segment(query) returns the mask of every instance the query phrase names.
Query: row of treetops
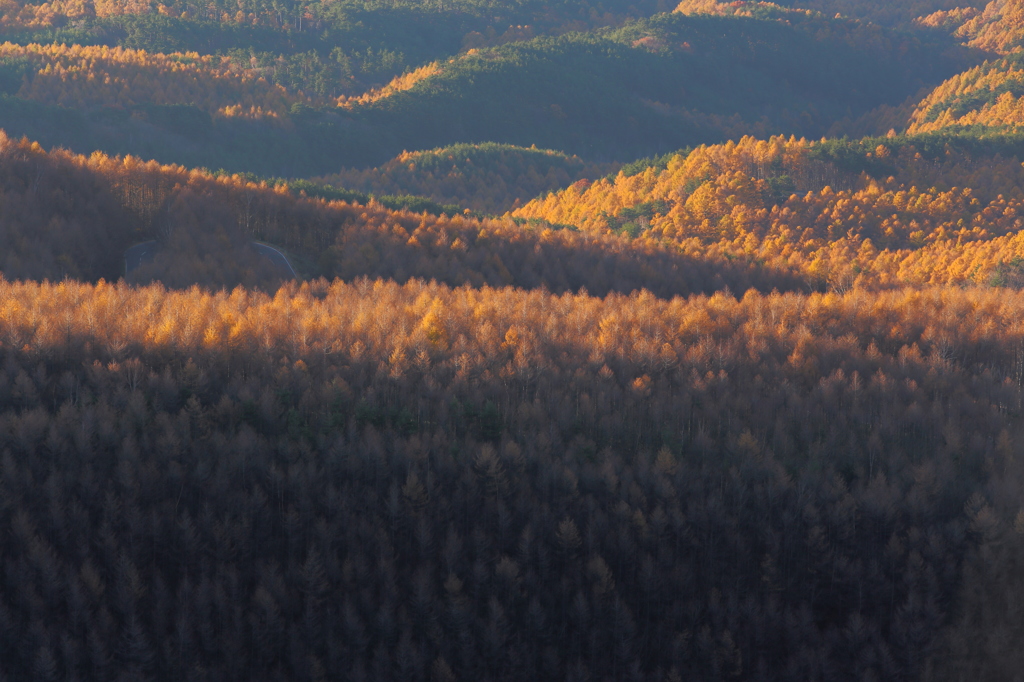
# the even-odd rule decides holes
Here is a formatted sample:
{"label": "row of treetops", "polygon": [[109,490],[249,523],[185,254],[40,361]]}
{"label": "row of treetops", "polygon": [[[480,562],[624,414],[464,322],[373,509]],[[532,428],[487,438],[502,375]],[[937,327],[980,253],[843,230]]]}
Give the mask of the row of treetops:
{"label": "row of treetops", "polygon": [[[201,4],[170,0],[166,3],[146,0],[57,0],[39,3],[6,0],[0,7],[1,12],[0,27],[8,30],[17,31],[49,28],[83,20],[131,15],[156,14],[175,18],[270,27],[279,29],[288,27],[294,13],[283,11],[280,7],[262,3],[263,7],[249,7],[242,9],[240,3],[232,12],[226,3],[215,3]],[[298,15],[315,27],[318,16],[324,13],[320,3],[308,3]]]}
{"label": "row of treetops", "polygon": [[274,296],[241,288],[216,292],[105,284],[0,282],[0,350],[18,357],[28,372],[0,373],[0,391],[7,405],[38,403],[38,393],[73,390],[55,380],[63,372],[96,374],[109,397],[160,381],[161,367],[170,367],[183,384],[167,389],[172,402],[186,389],[212,410],[223,393],[256,383],[254,400],[272,417],[290,406],[314,434],[330,428],[331,410],[397,428],[454,428],[453,400],[493,411],[482,437],[492,438],[506,430],[536,443],[555,436],[567,447],[579,433],[591,444],[574,443],[566,457],[590,447],[654,448],[685,442],[725,457],[770,449],[790,464],[828,452],[830,465],[848,466],[866,476],[905,457],[961,456],[959,464],[978,476],[986,457],[1011,451],[1021,437],[1019,415],[1024,377],[1024,295],[1000,290],[944,288],[839,294],[723,294],[664,300],[644,292],[603,297],[512,288],[449,287],[417,280],[405,284],[364,278],[351,283],[318,281],[284,286]]}

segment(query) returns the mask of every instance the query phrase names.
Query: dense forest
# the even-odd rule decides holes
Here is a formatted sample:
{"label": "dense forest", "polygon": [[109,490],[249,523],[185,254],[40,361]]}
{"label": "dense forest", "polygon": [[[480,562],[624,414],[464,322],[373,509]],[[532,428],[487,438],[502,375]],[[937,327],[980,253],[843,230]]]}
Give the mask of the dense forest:
{"label": "dense forest", "polygon": [[812,17],[800,22],[787,18],[755,21],[743,16],[723,17],[677,12],[630,24],[606,34],[572,34],[556,38],[542,38],[463,55],[413,86],[356,111],[391,126],[397,142],[408,148],[414,140],[447,145],[460,137],[551,147],[586,155],[624,160],[659,150],[651,142],[675,147],[736,136],[742,131],[783,132],[816,136],[827,132],[832,121],[885,104],[898,104],[926,83],[956,71],[973,59],[971,53],[939,42],[934,44],[846,21]]}
{"label": "dense forest", "polygon": [[939,682],[1019,679],[1024,598],[1024,0],[736,0],[308,0],[51,0],[0,0],[0,681],[483,681],[620,682],[868,680]]}
{"label": "dense forest", "polygon": [[102,677],[117,669],[140,679],[213,679],[582,679],[602,670],[613,679],[768,678],[915,679],[925,666],[949,663],[956,653],[934,646],[937,631],[952,618],[968,548],[986,547],[1004,514],[1016,514],[1019,467],[1023,298],[997,290],[694,298],[668,301],[647,295],[596,297],[362,280],[349,284],[319,282],[283,288],[275,295],[84,284],[4,284],[3,460],[5,588],[0,593],[0,652],[10,678]]}
{"label": "dense forest", "polygon": [[909,284],[1002,284],[1021,287],[1021,229],[1024,225],[1022,137],[926,135],[812,143],[792,138],[742,139],[739,143],[700,148],[662,160],[663,168],[656,165],[591,183],[579,182],[560,192],[537,199],[515,212],[516,216],[572,225],[592,234],[620,234],[646,244],[672,244],[683,253],[708,258],[736,259],[760,263],[778,272],[789,271],[808,282],[843,290],[852,286],[887,287]]}
{"label": "dense forest", "polygon": [[982,65],[958,74],[939,86],[917,105],[910,119],[909,133],[929,132],[956,127],[974,127],[1015,128],[1024,123],[1024,106],[1021,101],[1024,90],[1024,54],[1017,52],[1000,59],[986,62]]}

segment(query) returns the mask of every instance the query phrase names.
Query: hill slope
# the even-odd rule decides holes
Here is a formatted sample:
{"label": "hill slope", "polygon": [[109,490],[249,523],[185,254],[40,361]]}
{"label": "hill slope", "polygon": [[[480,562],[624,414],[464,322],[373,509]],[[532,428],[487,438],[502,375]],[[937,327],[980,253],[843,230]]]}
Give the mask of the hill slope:
{"label": "hill slope", "polygon": [[45,46],[35,44],[24,47],[5,42],[0,47],[0,77],[8,94],[43,104],[85,109],[99,107],[131,108],[140,105],[187,105],[212,115],[280,116],[287,113],[294,104],[308,100],[260,77],[235,70],[230,59],[187,53],[162,54],[130,49],[55,45]]}
{"label": "hill slope", "polygon": [[381,194],[409,194],[425,196],[442,203],[456,203],[484,213],[503,213],[543,193],[563,188],[581,179],[600,177],[613,170],[615,166],[589,164],[577,157],[553,151],[488,143],[480,145],[463,144],[421,152],[405,152],[382,166],[369,170],[345,169],[320,180],[344,187]]}
{"label": "hill slope", "polygon": [[663,15],[600,35],[570,35],[555,39],[540,39],[465,55],[441,65],[441,70],[412,87],[353,110],[363,123],[389,132],[387,146],[413,147],[471,139],[560,148],[578,154],[622,159],[758,130],[820,135],[833,120],[886,103],[899,103],[927,81],[953,73],[967,56],[950,57],[946,45],[925,46],[906,36],[891,35],[847,21],[804,16],[804,21],[675,14]]}
{"label": "hill slope", "polygon": [[172,287],[249,285],[276,288],[281,274],[263,267],[246,246],[253,240],[269,241],[299,257],[308,276],[351,279],[362,276],[393,278],[403,282],[411,278],[432,279],[454,285],[544,287],[556,291],[587,289],[599,294],[646,288],[666,297],[729,287],[737,290],[803,287],[803,283],[790,275],[773,273],[753,263],[691,257],[667,246],[642,244],[614,235],[588,235],[569,229],[553,229],[542,221],[449,217],[389,209],[372,200],[368,205],[295,196],[285,184],[271,187],[234,176],[214,176],[204,172],[95,154],[87,158],[60,151],[47,154],[38,145],[1,138],[0,143],[0,184],[7,198],[0,219],[0,235],[7,246],[0,254],[0,270],[7,278],[115,280],[124,273],[122,254],[132,244],[156,239],[160,248],[154,262],[133,272],[133,281],[157,279]]}
{"label": "hill slope", "polygon": [[934,131],[952,127],[975,126],[1003,128],[1014,128],[1024,124],[1024,53],[1018,52],[1003,58],[991,61],[957,75],[940,85],[918,104],[910,119],[909,132],[913,133]]}
{"label": "hill slope", "polygon": [[706,147],[669,159],[662,170],[653,167],[631,176],[620,173],[617,177],[574,187],[527,204],[513,215],[576,225],[590,233],[626,232],[642,240],[679,244],[685,252],[755,260],[835,288],[913,284],[986,284],[990,282],[1021,284],[1019,265],[1024,254],[1024,173],[1018,160],[1024,157],[1022,137],[982,139],[928,136],[916,138],[882,138],[858,142],[814,143],[784,137],[761,142],[746,137],[740,143]]}
{"label": "hill slope", "polygon": [[[660,15],[615,29],[538,38],[475,50],[412,70],[386,88],[344,90],[340,108],[333,105],[334,83],[352,83],[353,73],[386,75],[391,52],[369,47],[359,54],[341,51],[326,61],[321,49],[270,56],[254,50],[217,57],[118,52],[99,48],[5,47],[10,54],[4,80],[8,94],[0,98],[0,124],[11,134],[86,153],[95,149],[182,164],[283,177],[305,177],[333,172],[340,168],[382,164],[406,150],[488,141],[563,150],[586,158],[627,160],[696,143],[783,132],[819,137],[837,120],[854,117],[881,104],[902,102],[924,84],[937,83],[974,62],[968,52],[950,52],[950,43],[891,32],[856,22],[800,12],[765,17]],[[197,81],[173,92],[153,84],[191,74]],[[89,78],[104,80],[111,78],[111,92],[89,86]]]}
{"label": "hill slope", "polygon": [[957,9],[967,9],[979,11],[986,6],[986,0],[901,0],[897,2],[881,2],[877,0],[777,0],[779,5],[810,9],[821,12],[830,17],[838,13],[848,17],[870,21],[881,25],[914,28],[916,19],[940,12],[955,14]]}
{"label": "hill slope", "polygon": [[1024,4],[1019,0],[993,0],[984,6],[984,10],[969,19],[957,30],[956,34],[967,41],[969,45],[988,51],[1005,54],[1024,46]]}

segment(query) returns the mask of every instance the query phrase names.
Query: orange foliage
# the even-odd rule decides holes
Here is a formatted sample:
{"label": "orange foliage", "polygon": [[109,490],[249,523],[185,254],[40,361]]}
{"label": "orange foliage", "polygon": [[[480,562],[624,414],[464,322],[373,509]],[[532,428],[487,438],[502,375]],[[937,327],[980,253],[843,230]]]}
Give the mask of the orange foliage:
{"label": "orange foliage", "polygon": [[284,114],[294,102],[306,100],[303,96],[236,69],[228,58],[190,53],[161,54],[109,46],[19,45],[4,43],[0,48],[0,57],[28,59],[37,70],[28,76],[17,94],[30,100],[72,107],[95,106],[130,106],[145,103],[162,105],[177,104],[193,104],[212,114],[260,117]]}
{"label": "orange foliage", "polygon": [[745,0],[722,2],[718,0],[682,0],[674,11],[689,15],[704,14],[723,16],[752,16],[756,10],[770,10],[789,15],[810,15],[814,13],[810,10],[798,9],[793,9],[781,6],[771,2],[751,1]]}
{"label": "orange foliage", "polygon": [[985,63],[959,74],[941,84],[918,104],[910,119],[909,133],[931,132],[952,126],[1019,126],[1024,124],[1024,98],[1017,96],[1024,86],[1024,64],[1016,56]]}
{"label": "orange foliage", "polygon": [[979,15],[982,11],[973,7],[959,7],[947,10],[939,10],[928,15],[916,18],[915,23],[921,26],[929,28],[938,28],[951,31],[958,29],[966,23]]}
{"label": "orange foliage", "polygon": [[338,98],[337,103],[339,107],[350,108],[360,105],[367,105],[392,96],[398,93],[412,89],[420,82],[442,72],[441,62],[432,62],[414,70],[396,77],[382,87],[373,89],[357,97],[342,96]]}
{"label": "orange foliage", "polygon": [[[878,178],[845,170],[821,155],[815,143],[778,137],[701,148],[671,160],[666,169],[577,184],[517,209],[512,220],[436,216],[296,197],[287,190],[181,168],[95,154],[88,158],[61,151],[48,154],[27,142],[4,142],[0,166],[11,207],[4,223],[4,271],[10,276],[59,277],[63,272],[90,279],[117,276],[119,252],[135,241],[156,238],[181,257],[151,275],[179,287],[195,282],[221,286],[250,279],[215,259],[219,244],[243,244],[252,238],[275,243],[311,260],[312,272],[329,276],[425,277],[454,284],[544,286],[555,290],[628,291],[644,287],[666,296],[723,288],[864,287],[1002,283],[1017,286],[1024,277],[1016,265],[1024,255],[1024,170],[1018,161],[998,158],[974,160],[948,150],[945,158],[926,160],[910,145],[878,146],[863,159],[892,174]],[[113,240],[107,266],[93,258],[90,241]],[[576,225],[581,231],[550,229],[550,224]]]}
{"label": "orange foliage", "polygon": [[65,23],[69,20],[79,20],[93,17],[97,15],[93,2],[89,0],[56,0],[39,4],[23,4],[13,0],[1,0],[0,5],[0,29],[17,30],[44,28]]}
{"label": "orange foliage", "polygon": [[910,145],[892,151],[882,144],[865,159],[891,168],[896,175],[880,179],[841,170],[835,163],[814,158],[815,143],[778,137],[765,141],[746,138],[737,143],[699,148],[688,156],[673,157],[664,171],[647,170],[635,176],[602,180],[587,187],[576,186],[526,205],[514,215],[577,225],[586,232],[601,233],[621,228],[626,215],[642,242],[675,243],[683,253],[711,258],[749,258],[781,271],[788,270],[832,287],[989,283],[1003,264],[1024,256],[1024,191],[1024,170],[1017,161],[990,159],[977,163],[951,154],[943,161],[926,161]]}
{"label": "orange foliage", "polygon": [[258,13],[246,13],[240,10],[233,13],[221,12],[214,3],[202,8],[190,7],[191,15],[185,4],[172,2],[168,4],[154,0],[53,0],[39,4],[17,0],[3,0],[0,4],[0,29],[15,31],[65,26],[69,22],[97,17],[101,18],[114,16],[155,14],[228,23],[279,26],[278,14],[271,8]]}
{"label": "orange foliage", "polygon": [[981,12],[966,22],[957,31],[957,35],[966,39],[969,45],[985,50],[1005,54],[1024,44],[1024,2],[1020,0],[992,0]]}
{"label": "orange foliage", "polygon": [[[1017,395],[1023,378],[1019,365],[1024,333],[1024,293],[984,289],[937,288],[848,293],[715,295],[663,300],[644,292],[603,297],[511,288],[452,288],[434,283],[360,279],[352,283],[319,281],[288,285],[273,295],[243,290],[211,292],[195,287],[183,291],[113,284],[10,282],[0,278],[0,347],[45,357],[66,352],[70,340],[89,343],[86,352],[122,356],[126,349],[135,354],[202,353],[209,365],[250,360],[272,364],[283,356],[288,367],[298,360],[331,373],[350,372],[357,362],[402,386],[431,374],[451,391],[467,383],[485,391],[503,385],[504,400],[515,399],[508,387],[529,371],[557,396],[568,390],[601,391],[606,380],[628,391],[618,394],[637,410],[659,405],[674,410],[670,395],[684,387],[698,393],[723,377],[718,371],[728,367],[730,387],[758,386],[773,396],[784,380],[811,391],[836,367],[862,371],[862,388],[886,384],[885,373],[911,375],[920,382],[936,380],[933,368],[949,373],[952,364],[984,375],[994,393],[1007,388]],[[755,412],[744,414],[754,430],[773,428],[773,415]],[[960,390],[978,390],[979,384],[961,384]],[[680,410],[704,409],[697,402]],[[839,382],[858,384],[852,375]],[[620,419],[620,428],[637,428]]]}
{"label": "orange foliage", "polygon": [[480,220],[460,215],[449,217],[390,210],[373,201],[366,206],[294,196],[285,185],[270,187],[235,176],[213,176],[207,172],[95,153],[86,158],[61,150],[45,153],[38,144],[0,137],[0,184],[7,200],[0,215],[0,269],[8,278],[59,279],[67,275],[82,279],[117,278],[124,270],[123,252],[134,243],[156,239],[160,252],[153,263],[132,274],[135,280],[159,279],[169,286],[232,286],[240,282],[275,287],[281,273],[255,271],[244,253],[250,240],[269,241],[309,260],[308,273],[348,279],[365,275],[403,280],[418,277],[454,284],[542,286],[552,290],[629,291],[645,288],[665,297],[719,289],[791,289],[804,286],[797,277],[773,272],[752,262],[688,256],[674,246],[552,228],[543,222],[521,225],[509,218]]}

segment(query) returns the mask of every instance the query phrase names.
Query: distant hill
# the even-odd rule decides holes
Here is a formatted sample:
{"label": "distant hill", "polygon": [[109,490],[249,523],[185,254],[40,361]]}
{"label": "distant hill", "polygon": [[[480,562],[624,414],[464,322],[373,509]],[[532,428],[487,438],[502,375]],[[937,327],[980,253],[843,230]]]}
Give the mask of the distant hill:
{"label": "distant hill", "polygon": [[138,50],[97,46],[36,45],[22,46],[6,43],[0,45],[0,85],[8,94],[39,103],[84,109],[97,107],[128,108],[140,105],[188,105],[213,116],[277,117],[288,113],[294,104],[308,101],[305,97],[269,82],[258,73],[246,73],[234,68],[230,58],[188,53],[155,53]]}
{"label": "distant hill", "polygon": [[0,37],[23,44],[32,42],[119,46],[160,52],[191,51],[225,54],[239,49],[245,57],[284,56],[291,67],[275,74],[288,80],[316,78],[340,65],[350,67],[357,79],[387,71],[390,66],[372,58],[384,56],[397,71],[458,52],[467,47],[501,44],[529,36],[614,25],[673,9],[674,3],[664,0],[444,0],[316,0],[292,5],[264,0],[216,1],[202,5],[184,0],[155,3],[119,0],[38,3],[22,0],[9,0],[0,16]]}
{"label": "distant hill", "polygon": [[[322,49],[281,55],[279,60],[259,51],[192,57],[84,48],[6,48],[9,58],[0,73],[7,94],[0,98],[0,124],[11,134],[86,153],[96,149],[191,166],[285,177],[305,177],[382,164],[404,151],[480,141],[555,149],[590,160],[623,161],[699,143],[721,141],[750,133],[822,136],[836,120],[855,117],[882,104],[898,104],[927,84],[935,84],[974,63],[971,54],[947,40],[910,35],[816,13],[772,13],[763,17],[663,14],[612,29],[537,38],[481,48],[431,63],[368,92],[364,89],[402,61],[386,64],[390,52],[341,51],[325,62]],[[266,27],[235,28],[239,46],[252,34],[271,46],[273,34],[293,40],[310,39]],[[164,70],[169,77],[190,72],[196,81],[174,92],[153,85]],[[116,85],[110,92],[88,86],[90,77],[107,80]],[[339,81],[361,83],[337,96]],[[299,49],[301,43],[280,44],[281,49]],[[67,76],[51,75],[59,66]],[[74,54],[87,61],[71,63]]]}
{"label": "distant hill", "polygon": [[353,110],[359,120],[381,131],[385,146],[420,146],[475,139],[557,148],[585,156],[624,159],[695,143],[737,137],[745,131],[823,135],[833,120],[887,103],[898,104],[923,84],[950,75],[969,59],[965,54],[950,55],[948,43],[923,43],[918,39],[849,21],[799,13],[800,21],[788,18],[722,17],[676,13],[629,24],[618,31],[546,38],[470,53],[441,64],[441,70],[406,89]]}
{"label": "distant hill", "polygon": [[844,16],[869,21],[886,26],[895,26],[910,28],[914,26],[914,20],[938,12],[946,12],[963,8],[981,8],[985,6],[985,0],[902,0],[891,2],[875,0],[777,0],[779,5],[817,10],[829,16],[833,16],[838,13]]}
{"label": "distant hill", "polygon": [[368,170],[346,169],[319,179],[343,187],[381,194],[408,194],[425,196],[442,203],[456,203],[484,213],[503,213],[543,193],[563,188],[581,179],[596,179],[614,170],[616,166],[590,164],[577,157],[550,150],[486,143],[477,145],[465,144],[419,152],[404,152],[382,166]]}

